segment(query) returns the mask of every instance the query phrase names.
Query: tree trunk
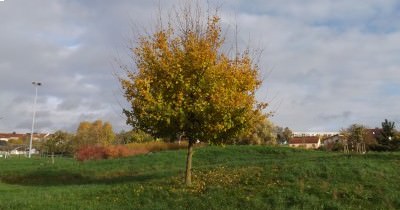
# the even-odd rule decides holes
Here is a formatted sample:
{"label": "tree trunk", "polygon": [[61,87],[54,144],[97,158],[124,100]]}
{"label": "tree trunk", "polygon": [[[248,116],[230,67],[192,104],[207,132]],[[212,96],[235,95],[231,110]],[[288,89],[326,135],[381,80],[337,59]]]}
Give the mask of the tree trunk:
{"label": "tree trunk", "polygon": [[191,175],[192,161],[193,149],[194,141],[191,139],[189,139],[188,144],[187,156],[186,167],[185,182],[186,186],[190,186],[191,184]]}

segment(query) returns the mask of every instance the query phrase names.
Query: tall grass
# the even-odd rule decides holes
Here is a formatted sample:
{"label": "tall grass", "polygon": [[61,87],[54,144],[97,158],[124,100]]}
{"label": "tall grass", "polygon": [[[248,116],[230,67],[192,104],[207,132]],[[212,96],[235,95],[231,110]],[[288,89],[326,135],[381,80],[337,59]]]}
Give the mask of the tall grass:
{"label": "tall grass", "polygon": [[131,143],[126,145],[129,149],[145,151],[150,152],[154,152],[166,150],[175,150],[187,148],[188,144],[186,141],[183,141],[179,143],[178,142],[170,143],[159,141],[152,141],[154,142],[136,143]]}

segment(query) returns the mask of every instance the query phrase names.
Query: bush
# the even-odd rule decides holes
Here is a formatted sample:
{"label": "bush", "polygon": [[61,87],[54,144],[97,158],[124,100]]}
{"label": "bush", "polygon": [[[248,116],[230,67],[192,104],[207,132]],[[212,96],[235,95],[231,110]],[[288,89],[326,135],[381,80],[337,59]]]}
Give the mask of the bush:
{"label": "bush", "polygon": [[81,148],[76,151],[75,158],[79,161],[94,160],[107,159],[118,158],[132,156],[142,154],[146,154],[150,152],[156,152],[166,150],[175,150],[185,148],[187,147],[187,142],[182,143],[180,144],[176,143],[154,142],[150,142],[146,143],[133,143],[125,145],[107,146],[86,146]]}
{"label": "bush", "polygon": [[386,145],[378,144],[372,144],[374,145],[370,145],[369,148],[370,150],[375,151],[381,152],[384,151],[390,151],[390,146]]}
{"label": "bush", "polygon": [[105,148],[100,146],[86,146],[77,150],[75,157],[78,161],[93,160],[105,159],[107,157]]}
{"label": "bush", "polygon": [[331,143],[324,143],[326,144],[322,147],[324,147],[326,151],[342,151],[344,147],[344,145],[340,142],[335,142]]}
{"label": "bush", "polygon": [[120,144],[139,143],[149,142],[154,141],[154,138],[149,134],[141,130],[133,130],[131,131],[121,131],[117,136],[117,142]]}

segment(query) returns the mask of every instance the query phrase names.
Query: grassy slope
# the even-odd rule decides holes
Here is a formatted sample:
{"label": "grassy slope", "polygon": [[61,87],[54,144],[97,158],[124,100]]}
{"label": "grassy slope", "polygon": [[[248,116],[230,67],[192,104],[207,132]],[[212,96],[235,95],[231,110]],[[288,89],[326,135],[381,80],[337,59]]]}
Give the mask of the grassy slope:
{"label": "grassy slope", "polygon": [[196,148],[194,156],[194,185],[188,189],[182,184],[185,159],[185,151],[171,151],[120,159],[79,163],[72,159],[57,159],[53,166],[48,159],[0,159],[0,209],[204,209],[400,209],[400,153],[372,153],[348,156],[343,154],[257,146],[229,146],[224,148],[216,147]]}

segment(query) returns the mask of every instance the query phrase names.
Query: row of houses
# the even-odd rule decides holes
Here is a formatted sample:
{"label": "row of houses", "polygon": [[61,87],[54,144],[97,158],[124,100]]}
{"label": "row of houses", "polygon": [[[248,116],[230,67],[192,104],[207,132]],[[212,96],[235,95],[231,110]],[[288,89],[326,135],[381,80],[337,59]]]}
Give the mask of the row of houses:
{"label": "row of houses", "polygon": [[[7,156],[14,155],[21,155],[28,156],[29,152],[29,150],[28,146],[24,145],[23,146],[19,146],[12,149],[8,151],[9,150],[2,151],[4,150],[0,150],[0,158],[4,157],[7,158]],[[31,154],[39,154],[39,151],[32,147]]]}
{"label": "row of houses", "polygon": [[[292,137],[287,144],[291,147],[299,147],[309,149],[317,149],[323,146],[328,147],[333,144],[338,143],[343,143],[343,141],[345,141],[344,137],[338,132],[319,132],[321,133],[315,132],[294,132]],[[367,134],[365,140],[366,143],[371,143],[376,142],[379,134],[380,134],[381,130],[382,129],[368,129],[366,130]]]}
{"label": "row of houses", "polygon": [[[25,139],[30,138],[30,133],[23,134],[19,134],[19,133],[14,132],[12,133],[0,133],[0,141],[4,141],[7,142],[11,140]],[[49,134],[38,133],[34,133],[33,136],[33,140],[39,140],[47,137]]]}
{"label": "row of houses", "polygon": [[[19,144],[8,146],[4,146],[6,145],[12,140],[22,140],[26,141],[31,138],[31,133],[21,134],[18,133],[15,132],[11,133],[0,133],[0,158],[7,158],[7,156],[14,155],[28,155],[29,151],[29,146],[25,144],[21,145]],[[44,139],[50,135],[48,134],[38,133],[34,133],[32,137],[33,142],[34,141],[38,141]],[[38,154],[38,151],[34,148],[32,148],[31,153],[34,154]]]}
{"label": "row of houses", "polygon": [[293,132],[292,137],[289,139],[288,144],[291,147],[299,147],[309,149],[316,149],[320,148],[323,144],[323,141],[328,138],[330,138],[334,136],[339,136],[339,132]]}

